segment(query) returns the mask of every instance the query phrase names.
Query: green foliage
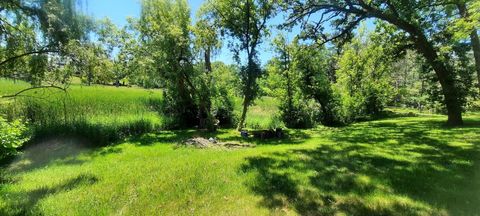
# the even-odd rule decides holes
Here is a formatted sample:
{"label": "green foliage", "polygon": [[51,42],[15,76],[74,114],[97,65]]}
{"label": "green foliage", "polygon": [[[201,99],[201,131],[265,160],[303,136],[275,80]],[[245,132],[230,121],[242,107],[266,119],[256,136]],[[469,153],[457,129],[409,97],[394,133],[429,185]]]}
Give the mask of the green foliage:
{"label": "green foliage", "polygon": [[[68,70],[63,70],[64,65],[78,63],[71,57],[77,53],[70,53],[69,44],[75,41],[82,43],[86,41],[93,26],[92,21],[77,10],[77,0],[31,1],[12,1],[8,0],[0,3],[2,10],[0,17],[0,56],[0,76],[24,80],[36,86],[53,81],[61,82],[66,80],[65,76],[70,76],[73,74],[68,74]],[[64,76],[58,76],[60,71],[66,72]],[[51,74],[57,75],[56,77],[48,77]]]}
{"label": "green foliage", "polygon": [[301,45],[296,48],[297,50],[295,57],[295,68],[299,71],[301,76],[300,78],[301,82],[298,84],[306,96],[315,100],[320,106],[321,113],[320,122],[325,125],[330,126],[335,126],[343,123],[344,121],[339,111],[339,96],[335,94],[332,85],[335,79],[331,71],[335,71],[335,69],[331,67],[331,62],[332,56],[329,51],[324,48],[316,48],[315,46],[305,45]]}
{"label": "green foliage", "polygon": [[28,134],[29,130],[24,122],[20,120],[16,120],[11,122],[7,122],[1,115],[0,117],[0,160],[8,156],[15,154],[17,149],[23,145],[23,144],[29,140]]}
{"label": "green foliage", "polygon": [[318,108],[315,108],[315,103],[306,103],[306,101],[310,101],[308,96],[302,91],[302,76],[305,74],[301,67],[302,65],[311,64],[318,64],[317,59],[310,62],[301,63],[300,55],[306,54],[301,52],[297,41],[289,44],[284,36],[280,35],[275,38],[272,44],[277,54],[269,63],[267,67],[268,76],[264,84],[266,91],[268,94],[277,98],[281,101],[279,107],[281,118],[287,127],[292,128],[304,128],[313,127],[316,121]]}
{"label": "green foliage", "polygon": [[387,103],[391,100],[393,92],[390,81],[391,65],[392,61],[383,47],[379,46],[372,41],[372,36],[361,33],[359,37],[354,38],[353,41],[344,47],[344,50],[338,61],[337,81],[335,88],[341,98],[343,113],[346,119],[351,120],[364,117],[371,115],[378,115],[385,107]]}
{"label": "green foliage", "polygon": [[416,52],[409,51],[403,56],[395,60],[392,65],[391,70],[391,81],[393,88],[393,101],[388,104],[398,107],[408,107],[418,109],[425,109],[428,102],[428,97],[425,86],[426,82],[426,74],[422,72],[422,65],[425,64],[424,61]]}
{"label": "green foliage", "polygon": [[[205,9],[209,15],[215,19],[217,24],[221,29],[222,33],[227,35],[232,38],[230,45],[235,61],[241,66],[239,72],[241,87],[241,91],[243,98],[243,110],[238,125],[239,129],[243,128],[246,118],[248,107],[251,106],[258,95],[259,89],[257,79],[261,76],[263,72],[258,61],[258,47],[261,43],[263,38],[268,34],[268,27],[266,21],[275,15],[275,1],[267,0],[247,0],[243,1],[231,0],[215,0],[207,2]],[[245,63],[242,63],[242,57],[243,59]]]}
{"label": "green foliage", "polygon": [[[463,4],[465,5],[466,13],[469,17],[464,17],[462,16],[458,18],[453,19],[447,29],[452,33],[454,38],[458,40],[464,40],[470,37],[471,31],[478,31],[478,26],[480,26],[480,3],[477,1],[463,0],[456,3],[460,5]],[[462,7],[461,5],[456,7]]]}
{"label": "green foliage", "polygon": [[209,99],[201,98],[202,79],[198,76],[201,72],[195,71],[192,63],[193,57],[192,51],[190,46],[191,42],[190,33],[190,10],[185,0],[164,0],[158,1],[150,0],[142,2],[142,15],[139,24],[139,29],[143,39],[143,49],[148,50],[150,54],[147,58],[151,58],[156,68],[154,71],[160,79],[164,88],[164,105],[162,110],[170,119],[174,119],[176,126],[187,127],[198,125],[198,120],[204,115],[199,113],[204,111],[199,111],[199,103]]}
{"label": "green foliage", "polygon": [[[407,4],[402,0],[389,1],[387,5],[382,0],[360,1],[332,1],[324,0],[316,1],[312,0],[302,1],[293,0],[285,2],[284,7],[291,10],[289,22],[290,26],[300,23],[304,26],[303,36],[317,40],[321,43],[334,42],[341,44],[352,38],[355,29],[363,21],[369,18],[373,18],[389,24],[392,31],[381,32],[382,36],[401,35],[404,40],[391,40],[401,51],[409,47],[416,49],[425,59],[427,63],[435,73],[441,88],[447,113],[449,117],[448,124],[457,126],[463,124],[462,117],[462,107],[464,103],[463,97],[465,93],[457,76],[463,76],[455,68],[454,60],[458,53],[452,51],[458,42],[454,40],[453,35],[449,28],[452,18],[452,3],[444,1],[437,1],[434,8],[430,1],[411,1]],[[329,24],[333,28],[326,28]]]}

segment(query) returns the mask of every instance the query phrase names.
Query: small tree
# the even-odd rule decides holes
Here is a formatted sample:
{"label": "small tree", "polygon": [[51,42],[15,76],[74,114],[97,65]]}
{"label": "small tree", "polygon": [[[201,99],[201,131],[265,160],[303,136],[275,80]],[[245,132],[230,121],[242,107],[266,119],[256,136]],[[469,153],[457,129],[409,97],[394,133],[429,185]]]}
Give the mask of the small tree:
{"label": "small tree", "polygon": [[364,30],[360,30],[359,36],[354,38],[351,43],[346,45],[342,54],[339,59],[337,75],[338,77],[336,87],[341,92],[343,106],[348,118],[352,119],[369,115],[375,115],[379,114],[390,100],[393,94],[393,90],[390,83],[391,78],[390,74],[392,67],[392,60],[387,53],[384,48],[371,40],[369,35],[365,34]]}
{"label": "small tree", "polygon": [[270,89],[272,96],[277,97],[280,101],[280,116],[287,127],[292,128],[306,128],[314,125],[314,116],[312,116],[312,111],[306,102],[310,99],[301,90],[300,86],[302,85],[301,78],[301,72],[295,68],[295,55],[298,47],[298,43],[288,43],[284,35],[281,34],[274,38],[272,44],[276,55],[270,60],[267,66],[268,77],[267,78],[267,85]]}
{"label": "small tree", "polygon": [[192,42],[190,20],[190,10],[185,0],[145,0],[142,6],[142,14],[139,25],[144,53],[149,55],[154,66],[156,74],[160,79],[164,88],[164,106],[162,111],[170,116],[174,127],[192,126],[208,127],[211,125],[209,108],[211,103],[208,94],[208,87],[205,81],[205,77],[194,66],[194,53],[191,46]]}
{"label": "small tree", "polygon": [[[261,77],[262,71],[258,59],[258,47],[261,43],[265,35],[268,34],[267,24],[267,20],[274,16],[274,1],[270,0],[212,0],[207,2],[207,7],[211,15],[216,21],[222,29],[224,33],[236,40],[230,42],[230,47],[234,55],[235,61],[242,66],[239,74],[241,79],[243,96],[242,111],[238,126],[239,131],[244,127],[248,108],[254,101],[257,96],[258,90],[257,78]],[[242,64],[242,57],[246,63]]]}
{"label": "small tree", "polygon": [[301,75],[301,82],[300,86],[304,93],[320,104],[321,108],[321,123],[328,126],[332,126],[340,124],[342,120],[338,114],[338,102],[332,88],[332,81],[329,76],[330,64],[330,56],[329,51],[322,47],[321,48],[311,45],[297,45],[295,56],[295,67]]}

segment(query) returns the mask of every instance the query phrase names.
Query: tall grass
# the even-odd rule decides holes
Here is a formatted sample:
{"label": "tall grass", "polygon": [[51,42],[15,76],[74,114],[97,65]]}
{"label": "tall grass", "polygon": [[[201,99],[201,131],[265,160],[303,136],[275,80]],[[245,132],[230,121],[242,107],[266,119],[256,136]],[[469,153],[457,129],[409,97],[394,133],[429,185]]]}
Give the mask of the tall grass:
{"label": "tall grass", "polygon": [[[161,100],[161,92],[154,90],[148,90],[136,88],[121,88],[101,86],[94,86],[88,87],[77,85],[73,85],[65,92],[55,89],[39,89],[26,92],[18,97],[10,100],[3,100],[0,105],[0,109],[3,115],[10,119],[26,118],[33,129],[34,138],[38,139],[50,136],[67,135],[74,135],[89,138],[93,143],[101,145],[121,139],[127,136],[150,132],[160,128],[162,123],[160,116],[150,101]],[[14,83],[8,80],[0,80],[0,95],[12,94],[22,89],[29,88],[28,84],[21,82]]]}
{"label": "tall grass", "polygon": [[[162,97],[160,90],[148,90],[140,88],[134,88],[103,86],[84,86],[77,84],[72,84],[66,92],[56,89],[39,89],[28,91],[13,99],[5,100],[0,100],[0,114],[10,120],[22,118],[28,120],[34,135],[33,139],[39,139],[61,135],[71,135],[88,138],[95,144],[102,145],[116,141],[128,136],[146,133],[158,130],[164,127],[168,119],[162,117],[159,111]],[[249,129],[264,129],[282,127],[282,123],[278,116],[278,100],[270,97],[264,97],[256,100],[254,105],[249,108],[246,124]],[[0,95],[9,95],[30,87],[28,83],[20,81],[14,82],[12,80],[0,79]],[[235,115],[239,116],[241,111],[241,98],[235,98]]]}
{"label": "tall grass", "polygon": [[[267,129],[281,127],[285,127],[279,116],[279,108],[278,110],[279,103],[277,99],[272,97],[261,97],[255,101],[254,105],[250,107],[247,113],[246,128],[253,129]],[[242,105],[241,106],[242,101],[240,98],[236,98],[235,103],[235,115],[240,116]]]}

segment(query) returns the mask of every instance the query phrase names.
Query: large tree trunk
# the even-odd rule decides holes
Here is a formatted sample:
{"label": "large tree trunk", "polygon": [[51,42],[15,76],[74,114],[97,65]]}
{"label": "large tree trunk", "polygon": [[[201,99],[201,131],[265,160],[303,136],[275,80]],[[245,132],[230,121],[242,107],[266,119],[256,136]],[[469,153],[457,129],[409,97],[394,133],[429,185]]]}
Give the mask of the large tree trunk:
{"label": "large tree trunk", "polygon": [[417,48],[420,53],[424,56],[427,61],[432,67],[436,74],[439,80],[440,84],[442,88],[442,92],[444,96],[448,117],[448,125],[454,126],[458,126],[463,124],[462,113],[462,108],[460,100],[460,96],[455,85],[454,74],[451,68],[442,61],[439,57],[436,51],[433,46],[423,34],[417,34],[414,39]]}
{"label": "large tree trunk", "polygon": [[211,55],[211,49],[212,48],[208,47],[205,49],[204,56],[205,64],[205,68],[208,73],[211,73],[212,72]]}
{"label": "large tree trunk", "polygon": [[[213,119],[211,115],[211,96],[209,90],[210,90],[211,82],[211,78],[209,77],[207,81],[206,85],[206,89],[203,90],[206,92],[197,92],[200,98],[199,99],[199,111],[198,115],[199,121],[199,128],[203,129],[207,129],[211,131],[213,131],[216,129],[214,123]],[[205,69],[208,76],[212,73],[211,58],[211,51],[210,47],[207,47],[204,52]]]}
{"label": "large tree trunk", "polygon": [[386,21],[409,33],[412,40],[415,44],[416,49],[424,56],[428,63],[434,70],[438,78],[441,85],[443,94],[445,98],[444,101],[447,109],[448,119],[448,125],[454,126],[463,125],[462,112],[462,106],[459,95],[460,93],[456,88],[453,69],[449,67],[448,63],[441,60],[432,42],[427,39],[422,29],[415,25],[398,17],[389,15],[384,13],[380,10],[371,7],[363,1],[361,1],[362,7],[368,11],[369,15]]}
{"label": "large tree trunk", "polygon": [[247,98],[246,96],[244,97],[242,113],[240,120],[240,121],[237,128],[238,130],[242,130],[244,128],[245,124],[246,116],[248,108],[249,103]]}

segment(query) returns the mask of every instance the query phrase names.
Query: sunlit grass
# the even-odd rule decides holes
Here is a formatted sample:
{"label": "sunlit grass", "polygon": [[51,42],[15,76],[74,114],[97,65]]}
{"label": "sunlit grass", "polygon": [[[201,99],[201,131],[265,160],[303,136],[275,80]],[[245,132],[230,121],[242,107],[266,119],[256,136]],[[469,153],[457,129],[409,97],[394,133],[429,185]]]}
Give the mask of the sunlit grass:
{"label": "sunlit grass", "polygon": [[[248,108],[246,123],[246,127],[250,129],[268,129],[285,126],[279,117],[279,111],[278,107],[279,103],[276,98],[268,97],[261,97],[255,101],[254,105]],[[236,115],[240,116],[242,110],[241,103],[241,99],[236,97],[235,104],[236,104],[235,111]]]}
{"label": "sunlit grass", "polygon": [[[3,169],[4,177],[0,186],[0,215],[28,214],[61,215],[279,215],[476,215],[480,210],[480,114],[471,114],[466,117],[466,126],[458,128],[444,127],[445,116],[427,116],[394,118],[356,124],[342,128],[329,128],[321,127],[310,130],[290,130],[290,139],[277,141],[243,140],[257,144],[256,148],[234,150],[174,148],[179,140],[203,134],[195,131],[169,131],[146,135],[115,146],[90,149],[82,141],[66,138],[42,143],[36,148],[26,150],[25,154]],[[238,133],[233,130],[221,130],[215,135],[224,140],[240,140]]]}
{"label": "sunlit grass", "polygon": [[[134,87],[92,86],[83,86],[77,83],[69,86],[66,93],[56,89],[40,89],[26,92],[16,99],[0,100],[0,110],[9,118],[21,118],[26,116],[34,121],[35,136],[41,138],[61,134],[88,136],[99,143],[103,144],[125,137],[121,134],[130,135],[135,134],[131,130],[138,130],[138,132],[150,132],[162,129],[164,125],[158,106],[162,98],[160,90],[148,90]],[[254,105],[249,108],[247,119],[247,127],[253,129],[266,129],[284,126],[278,118],[278,100],[268,97],[257,99]],[[0,79],[0,95],[9,95],[30,87],[27,83],[20,81],[14,82],[10,80]],[[241,98],[236,98],[235,114],[239,117],[241,110]]]}
{"label": "sunlit grass", "polygon": [[[162,127],[162,119],[157,108],[153,106],[152,102],[161,101],[161,92],[157,90],[147,90],[139,88],[134,88],[102,86],[85,86],[74,84],[68,87],[67,92],[51,88],[30,90],[15,98],[2,100],[0,109],[7,118],[28,118],[33,129],[34,137],[39,138],[62,135],[75,135],[88,137],[100,145],[135,134],[154,131]],[[15,83],[10,80],[0,79],[0,95],[8,95],[30,87],[27,83],[19,81]]]}

